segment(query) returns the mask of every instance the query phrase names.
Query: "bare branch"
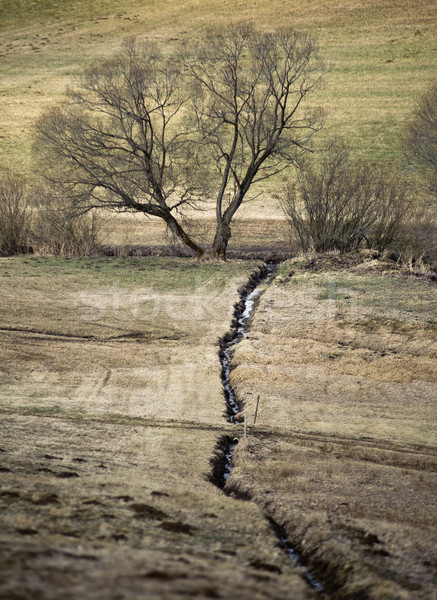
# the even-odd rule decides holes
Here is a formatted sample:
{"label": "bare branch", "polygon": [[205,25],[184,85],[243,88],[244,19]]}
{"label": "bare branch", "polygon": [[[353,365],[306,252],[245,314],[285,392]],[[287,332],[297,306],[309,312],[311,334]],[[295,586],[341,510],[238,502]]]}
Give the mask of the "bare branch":
{"label": "bare branch", "polygon": [[315,121],[312,115],[304,115],[301,106],[307,96],[315,90],[323,72],[323,66],[317,55],[317,49],[311,37],[286,29],[271,34],[258,32],[244,24],[209,32],[207,41],[183,52],[181,59],[193,82],[192,104],[203,142],[215,160],[210,167],[215,170],[218,189],[216,200],[217,232],[213,250],[216,256],[224,257],[230,234],[230,223],[252,185],[276,175],[290,166],[298,164],[302,154],[309,150],[312,136],[321,128],[321,120]]}
{"label": "bare branch", "polygon": [[177,61],[169,65],[154,45],[140,45],[130,40],[115,57],[95,63],[88,67],[75,87],[68,89],[66,101],[43,114],[36,125],[35,150],[40,160],[45,178],[57,187],[61,193],[69,194],[78,211],[93,207],[121,210],[132,210],[161,217],[178,237],[198,254],[204,253],[173,220],[172,210],[179,210],[185,205],[193,206],[202,196],[199,183],[194,184],[189,175],[189,168],[195,159],[195,153],[191,151],[192,142],[186,128],[178,126],[188,98]]}

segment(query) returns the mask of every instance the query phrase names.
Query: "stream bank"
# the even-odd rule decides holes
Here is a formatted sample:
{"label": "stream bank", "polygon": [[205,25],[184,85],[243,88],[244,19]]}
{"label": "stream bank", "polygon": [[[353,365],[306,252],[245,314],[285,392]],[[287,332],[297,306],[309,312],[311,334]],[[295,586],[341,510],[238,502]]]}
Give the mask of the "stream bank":
{"label": "stream bank", "polygon": [[[261,296],[273,279],[278,267],[278,263],[266,263],[250,277],[246,285],[239,289],[240,299],[234,306],[233,318],[230,331],[225,334],[219,341],[219,356],[221,363],[221,376],[226,406],[224,415],[230,424],[237,424],[236,416],[244,410],[244,403],[237,395],[231,385],[230,378],[233,349],[247,334],[257,305]],[[232,461],[234,452],[238,442],[238,436],[226,434],[219,438],[215,447],[213,456],[210,461],[212,470],[207,479],[227,495],[243,500],[252,501],[249,491],[235,490],[233,486],[228,486],[228,480],[232,472]],[[309,586],[323,598],[328,598],[323,586],[313,575],[303,563],[301,557],[288,541],[285,534],[285,529],[270,516],[264,513],[265,517],[268,522],[278,541],[278,545],[287,555],[296,567],[300,569]]]}

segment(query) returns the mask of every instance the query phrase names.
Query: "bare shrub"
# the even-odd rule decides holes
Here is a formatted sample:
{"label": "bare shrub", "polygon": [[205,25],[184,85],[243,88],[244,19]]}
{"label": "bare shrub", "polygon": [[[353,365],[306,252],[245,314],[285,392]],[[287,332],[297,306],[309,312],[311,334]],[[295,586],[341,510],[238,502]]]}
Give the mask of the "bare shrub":
{"label": "bare shrub", "polygon": [[318,253],[337,249],[342,253],[358,249],[362,245],[382,251],[394,243],[401,231],[401,225],[410,205],[407,186],[383,170],[363,162],[353,162],[349,151],[342,140],[333,139],[319,162],[307,162],[299,172],[297,183],[289,189],[283,207],[292,229],[299,239],[301,248],[305,251],[313,249]]}
{"label": "bare shrub", "polygon": [[33,246],[38,252],[58,255],[77,256],[86,256],[94,253],[100,248],[101,221],[95,213],[78,214],[73,212],[71,205],[66,201],[61,200],[48,194],[42,194],[38,200],[35,207],[32,232]]}
{"label": "bare shrub", "polygon": [[364,236],[367,247],[381,252],[399,244],[402,238],[406,222],[409,218],[412,208],[411,190],[408,183],[402,180],[395,174],[391,174],[383,170],[374,172],[369,167],[367,179],[374,177],[374,202],[370,208],[369,215],[371,224]]}
{"label": "bare shrub", "polygon": [[421,203],[413,207],[404,221],[401,234],[392,249],[399,263],[407,267],[413,274],[429,275],[433,272],[437,271],[437,205],[425,205]]}
{"label": "bare shrub", "polygon": [[7,171],[0,178],[0,252],[6,254],[15,254],[27,251],[31,213],[28,184],[23,176]]}

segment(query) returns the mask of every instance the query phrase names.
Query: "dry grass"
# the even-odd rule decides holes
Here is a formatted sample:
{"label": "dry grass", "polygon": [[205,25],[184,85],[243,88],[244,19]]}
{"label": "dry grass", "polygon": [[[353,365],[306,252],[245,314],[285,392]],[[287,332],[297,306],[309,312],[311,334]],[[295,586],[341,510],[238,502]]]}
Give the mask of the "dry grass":
{"label": "dry grass", "polygon": [[30,139],[32,123],[41,110],[60,97],[65,87],[87,62],[113,52],[125,37],[132,35],[146,36],[164,42],[168,49],[177,42],[189,43],[203,34],[208,27],[226,24],[234,20],[250,21],[268,30],[287,24],[314,33],[320,41],[321,51],[332,68],[323,88],[312,103],[323,106],[329,117],[327,131],[341,133],[347,136],[359,153],[371,154],[375,161],[383,159],[390,161],[397,155],[397,138],[415,100],[435,78],[435,38],[437,11],[433,4],[423,0],[412,5],[406,0],[387,3],[377,0],[353,1],[335,0],[328,3],[297,0],[285,4],[279,0],[263,3],[251,3],[246,0],[231,1],[199,0],[138,3],[131,0],[98,2],[91,5],[83,0],[76,0],[67,4],[63,2],[2,2],[0,44],[2,92],[1,102],[0,141],[3,154],[2,163],[29,172],[31,168]]}
{"label": "dry grass", "polygon": [[[118,259],[72,260],[35,258],[23,259],[1,260],[3,310],[0,320],[2,335],[3,408],[16,406],[18,392],[21,407],[56,408],[62,412],[66,397],[78,413],[115,413],[157,418],[175,418],[220,423],[223,409],[215,342],[226,330],[234,295],[243,274],[248,272],[248,265],[230,264],[218,270],[216,264],[176,259]],[[200,402],[206,394],[211,403]],[[73,407],[67,402],[69,412]]]}
{"label": "dry grass", "polygon": [[260,403],[254,434],[237,447],[236,464],[228,485],[253,497],[280,523],[311,565],[342,598],[433,598],[437,584],[431,571],[436,564],[435,474],[437,470],[435,381],[437,368],[435,316],[436,290],[431,282],[406,277],[399,272],[383,270],[368,259],[350,270],[332,270],[333,258],[330,271],[313,272],[304,259],[283,264],[275,281],[262,297],[248,337],[235,349],[231,381],[245,404],[251,426],[258,394]]}
{"label": "dry grass", "polygon": [[[291,255],[290,236],[290,231],[285,218],[274,216],[274,211],[278,209],[276,204],[272,206],[258,206],[255,212],[260,209],[268,213],[269,219],[257,217],[250,208],[245,206],[232,225],[232,235],[229,245],[228,258],[265,259],[272,255],[282,259],[287,258]],[[150,253],[159,252],[165,243],[168,249],[172,248],[176,251],[181,246],[177,246],[162,220],[157,218],[147,218],[143,215],[129,214],[106,215],[102,231],[103,245],[117,248],[118,252],[122,254],[136,248],[140,249],[146,246]],[[188,214],[184,223],[187,230],[196,241],[207,248],[211,246],[215,231],[216,224],[213,210],[208,210],[204,212],[193,214]]]}
{"label": "dry grass", "polygon": [[[297,598],[308,599],[314,596],[279,549],[259,507],[224,496],[206,481],[215,442],[225,433],[238,434],[240,425],[226,426],[216,342],[229,327],[236,291],[258,262],[225,263],[150,257],[79,259],[16,257],[0,260],[2,314],[0,322],[2,440],[0,444],[0,557],[7,576],[0,580],[0,595],[38,597],[63,592],[63,597],[108,597],[108,588],[124,598],[230,597],[237,592],[243,598]],[[250,429],[257,395],[262,395],[256,429],[238,445],[228,490],[255,501],[285,529],[287,536],[336,597],[381,599],[390,598],[431,600],[435,589],[435,473],[437,469],[435,430],[435,288],[430,282],[408,277],[364,255],[353,256],[346,271],[339,257],[332,255],[311,261],[302,258],[284,263],[260,302],[249,335],[235,348],[232,382],[248,411]]]}
{"label": "dry grass", "polygon": [[[61,594],[64,598],[91,597],[97,598],[120,597],[125,598],[228,597],[236,586],[244,598],[250,598],[255,587],[261,598],[270,598],[269,588],[274,584],[277,598],[287,598],[287,586],[295,587],[298,598],[306,598],[303,582],[285,564],[258,509],[223,497],[202,479],[202,472],[208,468],[207,458],[216,437],[213,432],[158,425],[151,427],[139,420],[127,424],[122,420],[84,416],[76,420],[65,416],[24,415],[17,408],[13,415],[3,415],[2,458],[3,469],[0,501],[2,509],[0,547],[3,576],[0,585],[2,597],[48,597]],[[256,556],[285,573],[280,580],[250,567]]]}
{"label": "dry grass", "polygon": [[216,341],[228,328],[237,289],[246,279],[257,263],[219,264],[176,259],[130,258],[97,259],[23,258],[0,259],[2,313],[0,319],[0,385],[2,432],[0,447],[0,597],[133,598],[230,597],[237,587],[241,597],[287,598],[291,588],[301,600],[313,597],[302,579],[276,546],[275,538],[257,506],[229,499],[206,481],[216,440],[226,428]]}
{"label": "dry grass", "polygon": [[[325,272],[316,274],[303,270],[287,281],[284,277],[295,268],[293,264],[283,266],[274,285],[267,292],[257,313],[251,335],[240,344],[235,354],[235,368],[232,373],[233,384],[252,412],[254,400],[259,393],[270,401],[260,416],[262,423],[271,426],[284,423],[307,430],[350,435],[370,435],[394,441],[408,441],[435,445],[436,440],[432,420],[434,394],[436,346],[434,319],[436,302],[434,286],[425,280],[408,278],[394,272],[379,274],[367,260],[368,270],[363,265],[355,267],[355,272]],[[247,388],[247,381],[256,383]]]}

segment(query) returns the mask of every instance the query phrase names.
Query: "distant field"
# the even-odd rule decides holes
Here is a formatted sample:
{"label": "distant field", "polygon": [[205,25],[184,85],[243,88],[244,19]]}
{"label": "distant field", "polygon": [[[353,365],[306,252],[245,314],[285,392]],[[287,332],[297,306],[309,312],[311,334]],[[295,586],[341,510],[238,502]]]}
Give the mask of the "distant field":
{"label": "distant field", "polygon": [[139,2],[131,0],[87,2],[83,0],[63,1],[2,0],[0,9],[0,168],[6,166],[25,172],[34,170],[30,152],[32,124],[42,110],[61,97],[64,89],[89,61],[109,54],[116,50],[125,37],[133,35],[153,38],[170,48],[177,42],[188,43],[202,35],[208,27],[240,20],[251,21],[259,27],[271,30],[284,24],[313,33],[319,40],[322,54],[331,67],[324,86],[312,100],[313,104],[322,106],[327,113],[326,133],[341,133],[349,138],[357,154],[365,155],[376,162],[382,160],[391,162],[397,159],[399,135],[416,99],[435,78],[437,17],[437,5],[427,1],[394,0],[388,3],[382,0],[347,1],[333,0],[250,2],[246,0],[191,0],[183,3],[176,0]]}

